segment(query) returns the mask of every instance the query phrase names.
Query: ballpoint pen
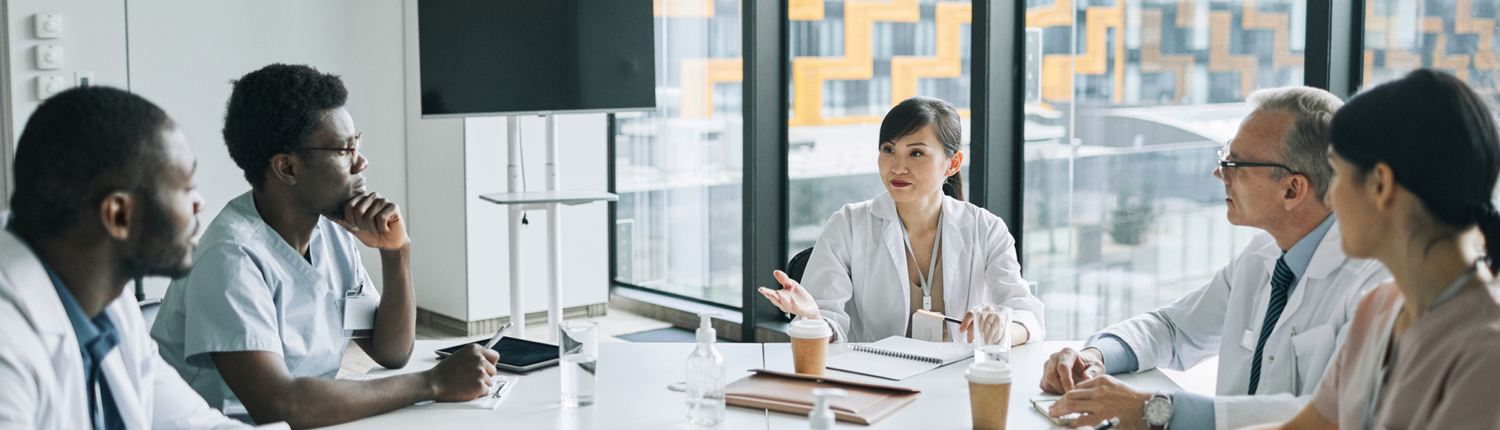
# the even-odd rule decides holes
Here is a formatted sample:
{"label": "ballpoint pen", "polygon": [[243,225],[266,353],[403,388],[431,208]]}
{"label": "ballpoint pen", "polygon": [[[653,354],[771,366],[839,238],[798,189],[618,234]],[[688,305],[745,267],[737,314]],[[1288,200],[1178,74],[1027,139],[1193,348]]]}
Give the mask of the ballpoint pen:
{"label": "ballpoint pen", "polygon": [[1119,418],[1112,418],[1108,420],[1101,423],[1094,428],[1094,430],[1107,430],[1112,428],[1119,424]]}

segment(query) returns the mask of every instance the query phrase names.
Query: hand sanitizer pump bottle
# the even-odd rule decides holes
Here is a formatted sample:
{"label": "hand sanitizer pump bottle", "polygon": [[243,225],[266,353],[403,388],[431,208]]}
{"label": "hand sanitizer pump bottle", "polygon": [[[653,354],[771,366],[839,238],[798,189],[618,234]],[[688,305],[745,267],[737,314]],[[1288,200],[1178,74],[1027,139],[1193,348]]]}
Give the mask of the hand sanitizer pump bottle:
{"label": "hand sanitizer pump bottle", "polygon": [[833,429],[836,416],[831,410],[828,403],[828,397],[843,397],[847,394],[845,390],[828,388],[829,389],[816,389],[812,390],[812,394],[815,398],[815,403],[813,408],[809,413],[809,428],[813,430],[828,430]]}
{"label": "hand sanitizer pump bottle", "polygon": [[688,408],[687,416],[690,423],[702,426],[714,426],[723,420],[725,413],[725,368],[723,355],[714,347],[716,333],[711,324],[711,319],[714,313],[701,313],[700,318],[700,327],[696,333],[697,346],[686,362],[686,397]]}

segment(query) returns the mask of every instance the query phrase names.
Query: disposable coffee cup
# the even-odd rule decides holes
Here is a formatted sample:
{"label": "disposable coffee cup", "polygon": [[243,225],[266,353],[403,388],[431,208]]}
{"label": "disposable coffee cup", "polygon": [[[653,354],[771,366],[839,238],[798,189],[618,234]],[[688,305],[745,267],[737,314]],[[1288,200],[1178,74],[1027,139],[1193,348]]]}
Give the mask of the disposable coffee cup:
{"label": "disposable coffee cup", "polygon": [[966,371],[965,376],[969,384],[972,422],[973,430],[1004,430],[1006,426],[1007,414],[1009,408],[1012,371],[1006,362],[990,361],[981,363],[972,363]]}
{"label": "disposable coffee cup", "polygon": [[800,374],[823,375],[825,371],[825,363],[829,341],[833,333],[832,329],[825,320],[817,319],[807,319],[799,318],[790,324],[788,332],[791,338],[795,372]]}

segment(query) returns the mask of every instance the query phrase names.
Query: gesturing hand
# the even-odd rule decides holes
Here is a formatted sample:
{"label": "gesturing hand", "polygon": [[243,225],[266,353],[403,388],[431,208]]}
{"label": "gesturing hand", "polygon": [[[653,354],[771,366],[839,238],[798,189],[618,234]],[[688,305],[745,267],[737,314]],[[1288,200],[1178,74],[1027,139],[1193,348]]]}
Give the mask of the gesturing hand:
{"label": "gesturing hand", "polygon": [[790,313],[807,319],[820,319],[820,313],[813,297],[796,281],[788,277],[784,272],[777,270],[774,275],[778,282],[784,287],[780,290],[774,290],[762,287],[757,290],[783,312]]}
{"label": "gesturing hand", "polygon": [[1105,369],[1099,350],[1094,348],[1085,348],[1082,352],[1076,351],[1071,348],[1065,348],[1050,357],[1044,366],[1041,387],[1045,392],[1060,393],[1066,393],[1072,391],[1076,384],[1105,374]]}
{"label": "gesturing hand", "polygon": [[369,193],[352,198],[343,205],[344,219],[333,221],[350,232],[366,246],[382,250],[396,250],[407,246],[410,242],[398,205],[382,197],[377,193]]}

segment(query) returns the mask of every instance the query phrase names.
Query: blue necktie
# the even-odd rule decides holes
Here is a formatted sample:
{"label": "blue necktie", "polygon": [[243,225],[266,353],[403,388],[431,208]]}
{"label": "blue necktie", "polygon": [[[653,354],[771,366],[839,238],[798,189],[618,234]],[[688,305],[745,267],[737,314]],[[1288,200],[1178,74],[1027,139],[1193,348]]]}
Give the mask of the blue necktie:
{"label": "blue necktie", "polygon": [[1295,277],[1283,258],[1278,259],[1272,278],[1272,290],[1267,312],[1264,319],[1251,365],[1248,394],[1252,395],[1256,394],[1260,375],[1264,347],[1280,316],[1285,306]]}

